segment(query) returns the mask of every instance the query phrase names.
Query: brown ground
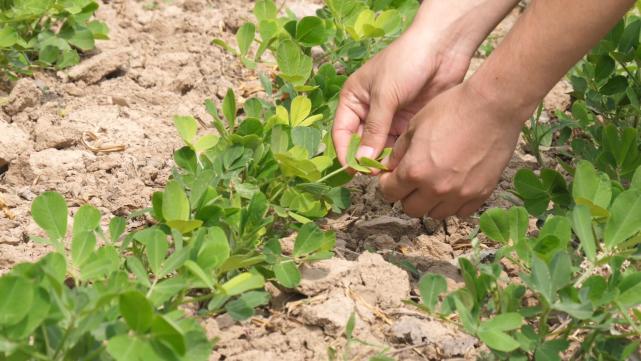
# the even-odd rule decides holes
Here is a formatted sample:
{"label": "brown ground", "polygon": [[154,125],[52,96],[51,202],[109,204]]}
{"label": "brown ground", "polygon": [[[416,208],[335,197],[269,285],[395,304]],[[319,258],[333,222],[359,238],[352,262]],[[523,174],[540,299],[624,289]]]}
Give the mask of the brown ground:
{"label": "brown ground", "polygon": [[[62,73],[40,72],[33,77],[0,88],[0,274],[17,263],[36,259],[48,251],[45,246],[31,242],[28,236],[38,232],[30,217],[30,204],[35,196],[46,190],[61,191],[74,210],[83,203],[91,203],[107,215],[121,215],[149,206],[152,192],[162,187],[170,174],[172,151],[181,144],[170,118],[176,114],[193,114],[208,124],[202,105],[206,98],[221,99],[229,86],[241,93],[256,86],[255,75],[241,67],[234,58],[209,44],[213,37],[232,38],[239,24],[250,17],[253,3],[249,1],[195,0],[106,0],[97,15],[111,28],[111,40],[99,42],[97,51],[88,55],[79,66]],[[305,270],[303,284],[293,295],[272,287],[272,306],[250,322],[235,325],[225,316],[203,321],[212,337],[221,338],[211,360],[322,360],[328,358],[328,347],[338,349],[338,359],[363,359],[380,351],[395,350],[390,355],[403,360],[421,359],[474,358],[478,351],[476,340],[459,332],[449,324],[434,320],[401,303],[412,296],[415,278],[392,264],[413,264],[421,273],[427,271],[444,273],[453,288],[460,285],[455,258],[470,251],[469,233],[476,227],[476,219],[450,219],[445,228],[440,222],[408,219],[400,210],[382,202],[371,179],[360,177],[351,184],[355,194],[354,206],[340,218],[327,220],[326,225],[339,231],[338,258],[311,266]],[[501,195],[510,185],[515,170],[523,166],[534,166],[534,158],[518,150],[498,189],[488,204],[494,206],[510,205]],[[371,345],[353,344],[348,353],[342,332],[352,311],[357,313],[356,336]],[[548,109],[567,106],[567,85],[560,86],[545,102]],[[516,11],[502,25],[495,35],[500,38],[519,16]],[[300,1],[287,1],[297,12],[307,12],[313,6]],[[474,60],[472,70],[482,62],[480,58]],[[96,149],[115,150],[106,154]]]}

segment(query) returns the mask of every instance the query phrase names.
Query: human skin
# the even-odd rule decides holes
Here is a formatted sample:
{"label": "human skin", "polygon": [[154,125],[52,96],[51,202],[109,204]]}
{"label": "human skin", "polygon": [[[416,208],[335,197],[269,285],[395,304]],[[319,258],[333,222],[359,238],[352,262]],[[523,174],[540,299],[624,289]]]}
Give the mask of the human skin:
{"label": "human skin", "polygon": [[[407,214],[416,217],[425,215],[439,219],[452,215],[467,216],[476,211],[494,190],[502,172],[514,151],[523,122],[529,117],[545,95],[570,68],[616,24],[634,2],[630,0],[534,0],[505,39],[475,74],[465,82],[452,87],[433,98],[410,120],[407,128],[398,139],[388,164],[392,171],[380,175],[380,189],[388,201],[401,201]],[[384,73],[387,69],[379,68],[377,73]]]}
{"label": "human skin", "polygon": [[518,0],[460,0],[454,1],[428,0],[423,2],[412,25],[402,36],[364,65],[348,79],[342,90],[333,129],[333,136],[339,160],[344,164],[348,145],[353,134],[363,132],[358,157],[372,157],[380,153],[385,146],[392,146],[398,136],[405,132],[411,118],[435,96],[461,82],[469,66],[471,58],[480,44],[501,19],[515,6]]}

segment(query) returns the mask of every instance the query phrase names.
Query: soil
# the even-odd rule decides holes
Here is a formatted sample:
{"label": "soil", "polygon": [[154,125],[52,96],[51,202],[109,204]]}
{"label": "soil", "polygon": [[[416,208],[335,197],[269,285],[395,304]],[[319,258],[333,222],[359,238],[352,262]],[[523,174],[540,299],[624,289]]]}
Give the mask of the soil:
{"label": "soil", "polygon": [[[98,42],[96,51],[85,55],[80,65],[63,72],[36,72],[35,77],[0,86],[0,274],[19,262],[36,260],[50,249],[29,239],[40,232],[30,218],[30,202],[41,192],[53,189],[63,194],[74,213],[85,202],[100,208],[106,219],[150,206],[151,193],[162,188],[171,173],[171,153],[182,144],[172,123],[172,116],[192,114],[203,123],[202,132],[208,132],[209,118],[202,105],[208,97],[219,103],[230,86],[245,97],[256,88],[257,74],[243,68],[234,57],[209,44],[215,36],[231,41],[238,26],[251,17],[252,1],[194,0],[104,0],[97,16],[111,28],[110,40]],[[273,297],[270,307],[248,322],[236,324],[225,315],[202,321],[211,336],[219,339],[211,360],[324,360],[335,349],[339,359],[364,359],[383,351],[402,360],[443,359],[474,359],[480,351],[478,341],[447,323],[430,318],[401,301],[415,297],[417,275],[427,271],[445,274],[452,289],[462,285],[455,259],[470,252],[469,234],[477,227],[477,218],[451,219],[446,222],[406,217],[399,206],[385,203],[378,194],[375,179],[359,176],[351,184],[355,204],[342,216],[325,220],[324,226],[338,231],[337,258],[305,267],[301,286],[294,291],[268,287]],[[536,165],[533,157],[524,153],[520,146],[487,206],[510,206],[505,193],[517,168]],[[546,110],[567,107],[568,84],[560,84],[546,100]],[[351,313],[356,315],[355,337],[365,342],[347,342],[343,333]],[[312,13],[318,4],[287,0],[287,5],[300,14]],[[517,9],[499,27],[493,39],[501,39],[519,15]],[[477,69],[483,58],[474,59],[471,72]],[[482,247],[491,253],[493,245],[483,241]],[[147,221],[130,221],[132,229]]]}

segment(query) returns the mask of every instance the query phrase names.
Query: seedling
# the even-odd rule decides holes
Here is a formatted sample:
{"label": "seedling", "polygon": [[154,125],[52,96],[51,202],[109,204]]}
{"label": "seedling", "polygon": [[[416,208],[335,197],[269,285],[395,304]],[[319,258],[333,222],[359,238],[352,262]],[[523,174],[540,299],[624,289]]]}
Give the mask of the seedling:
{"label": "seedling", "polygon": [[0,1],[0,70],[1,75],[16,78],[22,75],[29,75],[34,67],[50,67],[63,70],[80,62],[80,53],[86,51],[94,49],[96,40],[108,39],[108,28],[103,22],[91,19],[98,7],[98,3],[92,0],[62,1]]}

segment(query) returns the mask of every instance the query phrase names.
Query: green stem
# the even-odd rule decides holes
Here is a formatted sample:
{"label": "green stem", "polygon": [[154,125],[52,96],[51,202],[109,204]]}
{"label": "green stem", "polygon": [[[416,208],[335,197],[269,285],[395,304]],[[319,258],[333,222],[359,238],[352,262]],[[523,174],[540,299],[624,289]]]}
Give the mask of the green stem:
{"label": "green stem", "polygon": [[638,335],[641,335],[641,326],[638,325],[629,315],[627,311],[623,308],[619,302],[616,302],[616,305],[619,310],[624,318],[630,325],[635,331]]}
{"label": "green stem", "polygon": [[346,165],[328,174],[313,183],[322,183],[328,179],[329,179],[335,176],[340,173],[346,171],[350,167]]}
{"label": "green stem", "polygon": [[633,79],[633,80],[637,85],[637,86],[641,87],[641,82],[639,82],[639,81],[624,64],[614,57],[613,57],[618,64],[622,67],[629,77]]}
{"label": "green stem", "polygon": [[592,276],[595,269],[595,268],[594,264],[591,263],[589,267],[577,280],[574,284],[574,287],[577,288],[591,276]]}
{"label": "green stem", "polygon": [[63,349],[66,341],[69,336],[69,335],[74,328],[75,326],[75,316],[72,314],[68,328],[66,329],[64,334],[60,342],[58,347],[55,352],[52,359],[56,360]]}

